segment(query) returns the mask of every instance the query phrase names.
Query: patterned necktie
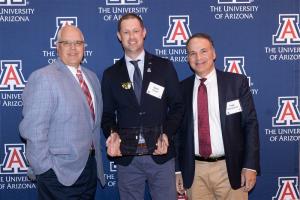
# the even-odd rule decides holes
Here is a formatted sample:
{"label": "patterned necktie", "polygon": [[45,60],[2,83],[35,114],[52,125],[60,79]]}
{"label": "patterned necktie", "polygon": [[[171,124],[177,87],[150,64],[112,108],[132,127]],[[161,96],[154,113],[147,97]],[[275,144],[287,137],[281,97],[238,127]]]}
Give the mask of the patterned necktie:
{"label": "patterned necktie", "polygon": [[78,79],[83,92],[84,92],[85,95],[90,109],[91,114],[93,118],[93,120],[95,120],[95,116],[93,103],[91,95],[87,85],[83,78],[83,77],[82,73],[80,69],[77,69],[77,71],[76,75]]}
{"label": "patterned necktie", "polygon": [[207,79],[203,78],[199,80],[201,81],[201,82],[198,88],[198,95],[197,99],[198,111],[198,127],[199,147],[199,151],[201,156],[206,157],[206,158],[210,156],[212,152],[211,147],[210,134],[209,121],[208,104],[207,89],[205,84],[204,83]]}
{"label": "patterned necktie", "polygon": [[134,60],[130,61],[131,65],[132,63],[134,67],[135,68],[133,76],[134,90],[136,97],[139,103],[140,103],[141,95],[142,81],[142,77],[141,72],[138,66],[138,62],[141,60],[132,61]]}

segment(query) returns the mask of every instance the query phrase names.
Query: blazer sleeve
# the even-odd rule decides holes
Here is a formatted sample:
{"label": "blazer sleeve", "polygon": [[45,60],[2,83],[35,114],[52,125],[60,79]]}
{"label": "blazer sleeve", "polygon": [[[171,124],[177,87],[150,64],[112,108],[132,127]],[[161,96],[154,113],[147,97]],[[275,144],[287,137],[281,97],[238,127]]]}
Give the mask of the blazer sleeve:
{"label": "blazer sleeve", "polygon": [[54,102],[54,98],[52,94],[51,85],[51,81],[45,74],[34,72],[30,77],[27,83],[22,95],[23,105],[23,117],[24,117],[19,126],[20,134],[26,141],[26,156],[35,174],[40,174],[48,170],[52,165],[49,155],[48,134],[51,121],[51,113],[55,110]]}
{"label": "blazer sleeve", "polygon": [[177,75],[176,71],[173,65],[169,60],[168,62],[168,71],[166,74],[167,78],[166,85],[167,91],[166,89],[167,97],[167,101],[169,109],[168,110],[167,118],[164,124],[164,131],[169,135],[167,136],[171,137],[176,134],[176,132],[180,124],[181,120],[183,116],[184,108],[184,106],[180,89],[179,81]]}
{"label": "blazer sleeve", "polygon": [[242,83],[240,91],[240,94],[241,98],[240,98],[243,110],[242,115],[242,125],[245,136],[245,151],[243,167],[256,170],[258,174],[260,172],[259,157],[259,129],[258,125],[257,116],[253,99],[252,94],[251,94],[248,81],[246,77],[244,77]]}
{"label": "blazer sleeve", "polygon": [[116,111],[117,105],[114,99],[110,82],[111,82],[110,77],[108,71],[104,71],[103,77],[102,79],[101,86],[103,102],[103,112],[101,126],[104,134],[107,139],[112,131],[114,131],[118,132],[118,128],[116,121]]}

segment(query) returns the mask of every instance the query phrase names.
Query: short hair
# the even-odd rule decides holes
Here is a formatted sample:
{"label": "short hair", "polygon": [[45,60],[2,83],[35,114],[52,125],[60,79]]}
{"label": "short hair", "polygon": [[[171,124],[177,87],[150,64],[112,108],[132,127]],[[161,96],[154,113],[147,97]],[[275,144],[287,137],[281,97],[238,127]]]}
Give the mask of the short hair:
{"label": "short hair", "polygon": [[201,38],[206,39],[211,43],[212,47],[214,47],[214,43],[210,35],[209,35],[205,33],[196,33],[194,34],[187,40],[186,47],[187,48],[190,42],[193,38]]}
{"label": "short hair", "polygon": [[142,28],[144,28],[144,24],[142,19],[137,15],[133,13],[128,13],[124,15],[119,19],[118,24],[118,32],[120,32],[121,28],[121,24],[124,20],[131,19],[137,19],[139,22]]}
{"label": "short hair", "polygon": [[69,26],[70,27],[75,27],[73,28],[78,29],[81,34],[82,39],[84,42],[84,37],[82,32],[77,26],[66,24],[65,26],[61,26],[58,31],[57,36],[57,40],[55,41],[55,45],[59,44],[57,43],[61,41],[61,37],[63,29],[64,29]]}

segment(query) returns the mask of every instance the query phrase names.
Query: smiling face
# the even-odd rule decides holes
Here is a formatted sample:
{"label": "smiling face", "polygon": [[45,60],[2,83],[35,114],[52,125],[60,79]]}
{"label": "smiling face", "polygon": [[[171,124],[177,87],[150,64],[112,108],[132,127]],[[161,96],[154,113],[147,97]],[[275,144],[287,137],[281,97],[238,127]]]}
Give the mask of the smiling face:
{"label": "smiling face", "polygon": [[146,30],[140,23],[138,19],[134,18],[129,18],[123,20],[120,25],[120,29],[117,33],[118,38],[121,42],[124,49],[126,55],[133,59],[134,59],[143,51],[144,47],[144,39],[146,35]]}
{"label": "smiling face", "polygon": [[214,61],[216,58],[216,54],[214,48],[209,40],[205,38],[195,37],[189,41],[187,48],[188,52],[188,61],[191,67],[194,71],[195,73],[201,77],[204,77],[208,75],[214,68]]}
{"label": "smiling face", "polygon": [[75,67],[77,68],[80,64],[81,60],[83,59],[84,49],[84,41],[83,36],[81,32],[77,27],[69,25],[65,25],[67,26],[62,27],[60,34],[58,38],[57,47],[57,52],[59,56],[64,64],[70,66]]}

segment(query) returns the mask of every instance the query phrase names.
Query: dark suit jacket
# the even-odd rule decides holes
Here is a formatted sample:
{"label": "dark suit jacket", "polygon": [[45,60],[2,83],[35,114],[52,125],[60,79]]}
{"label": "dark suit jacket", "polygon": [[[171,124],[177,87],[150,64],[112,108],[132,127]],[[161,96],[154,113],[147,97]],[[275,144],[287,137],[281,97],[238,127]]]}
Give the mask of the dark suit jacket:
{"label": "dark suit jacket", "polygon": [[[223,141],[224,145],[227,169],[230,182],[233,189],[240,188],[241,183],[240,181],[242,168],[247,168],[255,170],[259,173],[260,169],[259,162],[259,146],[258,125],[256,113],[252,96],[249,87],[247,78],[242,75],[216,70],[217,75],[219,102],[220,116]],[[183,120],[176,139],[178,156],[176,160],[176,171],[181,171],[185,187],[190,188],[193,182],[195,168],[194,137],[193,112],[193,91],[195,75],[193,75],[182,81],[181,85],[186,108]],[[242,112],[235,113],[230,115],[226,115],[226,103],[237,99],[239,100],[242,108]]]}
{"label": "dark suit jacket", "polygon": [[[154,161],[158,163],[163,163],[175,156],[174,151],[174,136],[182,118],[183,112],[184,110],[181,96],[179,83],[177,75],[172,63],[168,60],[155,56],[146,52],[145,57],[142,88],[141,99],[141,104],[138,103],[134,91],[132,87],[125,89],[124,84],[129,86],[130,81],[124,57],[115,64],[104,71],[102,82],[103,102],[103,109],[102,128],[106,137],[110,136],[110,131],[114,130],[118,131],[119,128],[140,127],[140,126],[149,127],[159,125],[163,125],[163,131],[167,134],[170,144],[167,155],[159,156],[153,156]],[[165,88],[161,99],[152,96],[146,93],[148,87],[150,82],[155,83]],[[114,159],[117,164],[128,165],[134,157],[132,156],[122,156],[124,157]],[[149,142],[151,136],[144,135],[146,142]]]}

